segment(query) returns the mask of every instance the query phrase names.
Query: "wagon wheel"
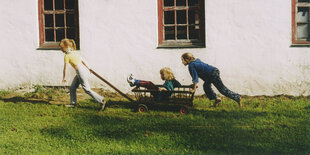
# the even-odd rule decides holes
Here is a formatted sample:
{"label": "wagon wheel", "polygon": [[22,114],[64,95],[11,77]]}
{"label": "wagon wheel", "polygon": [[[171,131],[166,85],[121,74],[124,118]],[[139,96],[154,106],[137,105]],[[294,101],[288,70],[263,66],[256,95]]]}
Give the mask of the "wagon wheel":
{"label": "wagon wheel", "polygon": [[138,107],[138,111],[141,112],[147,112],[148,111],[148,107],[144,104],[139,104]]}
{"label": "wagon wheel", "polygon": [[188,108],[184,106],[181,106],[180,109],[180,113],[183,114],[188,114],[189,112]]}

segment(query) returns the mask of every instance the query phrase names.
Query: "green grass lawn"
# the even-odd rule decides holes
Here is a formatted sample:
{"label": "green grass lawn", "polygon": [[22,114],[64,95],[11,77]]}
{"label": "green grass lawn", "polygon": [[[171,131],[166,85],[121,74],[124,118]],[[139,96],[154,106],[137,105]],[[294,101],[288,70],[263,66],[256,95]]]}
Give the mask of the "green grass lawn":
{"label": "green grass lawn", "polygon": [[[38,90],[36,92],[23,95],[18,95],[11,92],[0,91],[0,154],[112,154],[231,154],[310,154],[310,104],[309,97],[291,97],[287,96],[265,97],[244,97],[243,102],[246,106],[240,111],[236,102],[225,98],[220,106],[215,108],[210,107],[213,103],[202,97],[195,98],[193,107],[188,115],[181,115],[175,107],[162,105],[151,108],[149,112],[143,113],[136,112],[136,105],[129,102],[124,99],[103,94],[110,99],[110,104],[104,112],[98,111],[99,105],[89,98],[80,98],[78,108],[67,108],[61,105],[69,102],[68,95],[64,92],[56,93],[50,90],[46,91]],[[62,101],[57,104],[51,101]]]}

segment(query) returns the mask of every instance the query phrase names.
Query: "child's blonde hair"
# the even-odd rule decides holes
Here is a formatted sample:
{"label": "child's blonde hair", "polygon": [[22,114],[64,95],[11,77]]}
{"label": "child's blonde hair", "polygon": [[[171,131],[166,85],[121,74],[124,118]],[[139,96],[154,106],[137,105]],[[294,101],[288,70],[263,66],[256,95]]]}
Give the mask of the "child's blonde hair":
{"label": "child's blonde hair", "polygon": [[74,40],[72,39],[62,39],[60,43],[59,44],[60,47],[72,47],[75,51],[76,49],[76,44]]}
{"label": "child's blonde hair", "polygon": [[182,54],[182,56],[181,57],[185,60],[194,61],[195,59],[195,58],[192,53],[187,52],[187,53]]}
{"label": "child's blonde hair", "polygon": [[160,74],[163,75],[164,79],[165,80],[166,80],[170,81],[175,79],[174,75],[171,69],[167,67],[165,67],[160,70]]}

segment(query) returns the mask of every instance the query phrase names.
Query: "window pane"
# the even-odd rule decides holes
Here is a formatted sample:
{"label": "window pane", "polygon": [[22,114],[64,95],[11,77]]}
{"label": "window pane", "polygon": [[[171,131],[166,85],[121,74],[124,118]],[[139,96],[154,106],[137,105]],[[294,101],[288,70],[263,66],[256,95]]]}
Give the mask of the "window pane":
{"label": "window pane", "polygon": [[53,27],[53,15],[51,14],[45,14],[45,27]]}
{"label": "window pane", "polygon": [[65,30],[63,29],[57,29],[56,32],[56,41],[60,41],[65,38]]}
{"label": "window pane", "polygon": [[71,28],[68,28],[67,31],[67,38],[71,39],[75,39],[75,29]]}
{"label": "window pane", "polygon": [[75,23],[75,18],[74,14],[66,14],[66,23],[67,27],[74,27]]}
{"label": "window pane", "polygon": [[191,6],[197,6],[198,4],[198,0],[188,0],[189,5],[188,3],[188,5]]}
{"label": "window pane", "polygon": [[45,29],[45,40],[48,41],[54,41],[54,33],[53,29]]}
{"label": "window pane", "polygon": [[177,11],[177,24],[186,24],[186,10],[179,10],[181,11]]}
{"label": "window pane", "polygon": [[297,39],[307,39],[309,34],[308,30],[309,30],[308,24],[298,24],[297,27]]}
{"label": "window pane", "polygon": [[44,10],[53,10],[53,0],[44,0]]}
{"label": "window pane", "polygon": [[177,29],[177,38],[180,39],[187,39],[187,27],[185,26],[178,26]]}
{"label": "window pane", "polygon": [[63,0],[55,0],[55,10],[64,10],[64,4]]}
{"label": "window pane", "polygon": [[199,14],[198,10],[189,10],[188,16],[189,24],[199,24]]}
{"label": "window pane", "polygon": [[176,0],[176,6],[186,6],[186,0]]}
{"label": "window pane", "polygon": [[298,0],[298,2],[310,2],[310,0]]}
{"label": "window pane", "polygon": [[189,39],[199,39],[199,26],[190,26],[189,29]]}
{"label": "window pane", "polygon": [[173,26],[169,26],[165,27],[165,40],[175,40],[175,27]]}
{"label": "window pane", "polygon": [[74,9],[75,7],[75,0],[66,0],[66,9]]}
{"label": "window pane", "polygon": [[164,24],[174,24],[175,23],[174,20],[174,11],[165,11],[164,14]]}
{"label": "window pane", "polygon": [[189,10],[188,12],[188,16],[189,24],[194,24],[195,22],[195,11],[193,10]]}
{"label": "window pane", "polygon": [[298,12],[296,18],[296,22],[308,22],[309,18],[308,12],[309,14],[309,8],[305,7],[298,7]]}
{"label": "window pane", "polygon": [[56,23],[56,27],[64,27],[64,14],[56,14],[55,17]]}
{"label": "window pane", "polygon": [[164,0],[164,6],[174,6],[174,0]]}

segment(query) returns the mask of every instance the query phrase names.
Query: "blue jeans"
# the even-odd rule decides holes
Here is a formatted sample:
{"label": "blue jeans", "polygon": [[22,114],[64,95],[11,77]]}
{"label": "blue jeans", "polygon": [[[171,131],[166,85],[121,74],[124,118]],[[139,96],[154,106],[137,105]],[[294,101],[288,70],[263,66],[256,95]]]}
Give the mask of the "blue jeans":
{"label": "blue jeans", "polygon": [[71,104],[72,104],[76,105],[77,101],[76,93],[76,89],[79,87],[80,83],[85,92],[89,95],[99,103],[103,103],[104,99],[105,98],[101,96],[92,90],[91,90],[90,86],[88,82],[88,76],[89,74],[86,69],[79,65],[78,68],[80,68],[76,70],[77,75],[74,78],[71,85],[70,90],[70,100]]}
{"label": "blue jeans", "polygon": [[203,87],[205,92],[207,96],[210,100],[218,98],[217,97],[217,95],[216,95],[211,87],[211,83],[212,84],[219,90],[219,92],[225,96],[234,100],[237,102],[238,102],[240,98],[240,94],[238,94],[228,89],[223,83],[220,77],[220,71],[216,68],[214,68],[211,73],[210,75],[211,76],[207,78],[208,80],[204,82]]}

